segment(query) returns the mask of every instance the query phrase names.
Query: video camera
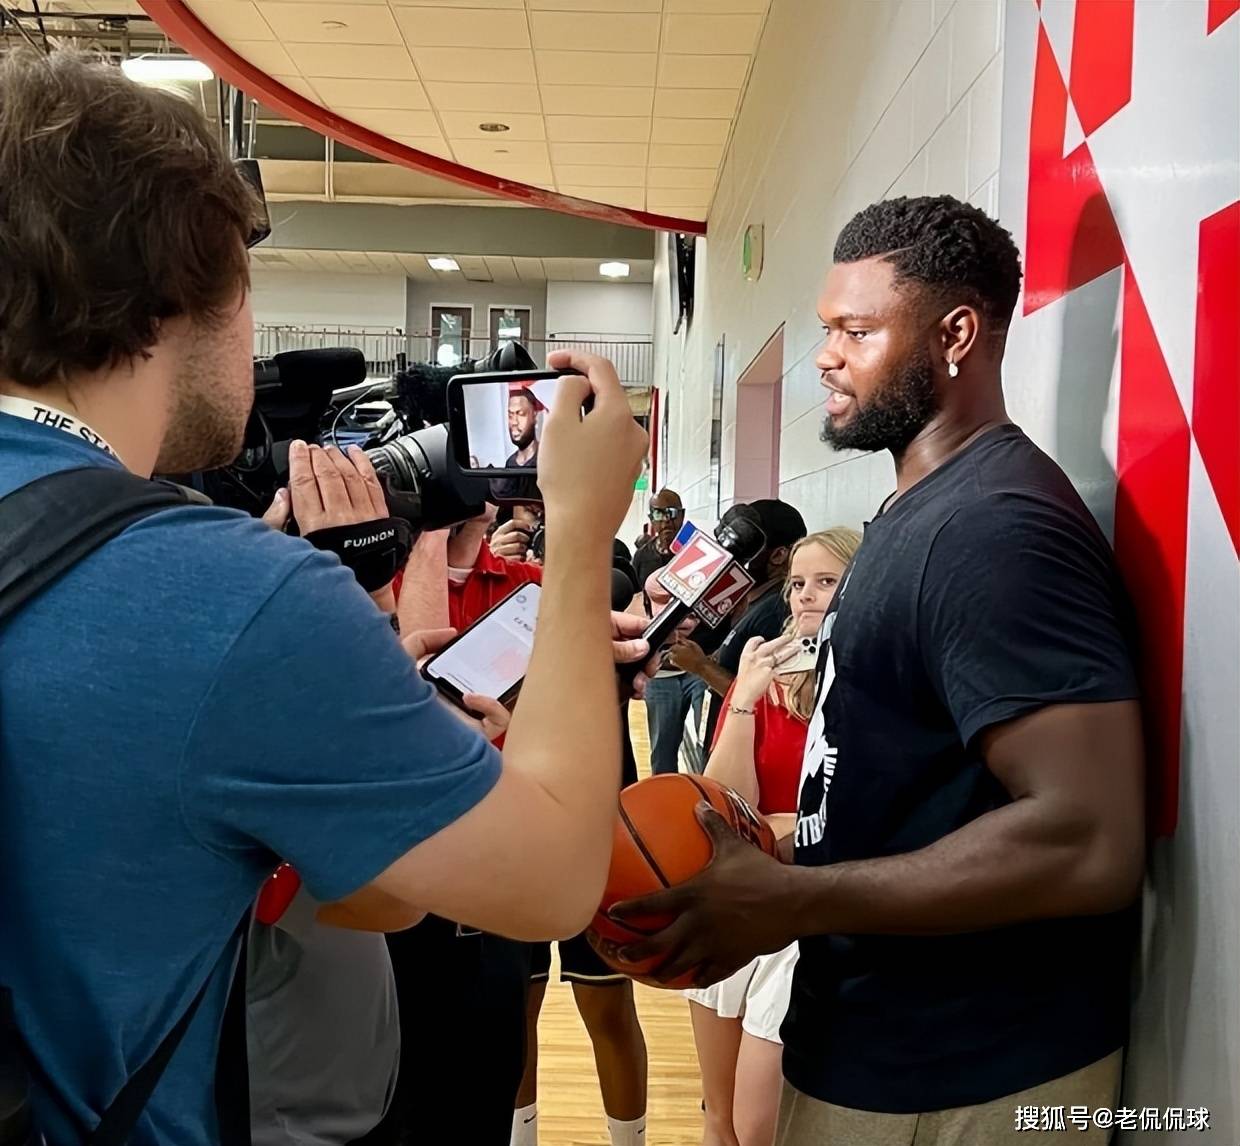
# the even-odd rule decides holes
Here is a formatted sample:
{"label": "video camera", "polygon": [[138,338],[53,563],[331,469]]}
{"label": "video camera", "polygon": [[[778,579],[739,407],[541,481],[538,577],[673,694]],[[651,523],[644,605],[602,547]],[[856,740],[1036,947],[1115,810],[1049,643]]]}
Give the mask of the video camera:
{"label": "video camera", "polygon": [[[288,482],[288,449],[294,439],[342,446],[359,445],[366,451],[384,485],[391,514],[408,522],[415,531],[448,527],[481,514],[496,484],[455,464],[448,425],[447,384],[452,377],[463,374],[535,370],[535,362],[521,345],[508,341],[483,358],[465,360],[453,367],[417,364],[384,381],[367,384],[366,362],[360,350],[343,348],[290,351],[254,362],[255,401],[247,424],[242,450],[234,462],[217,470],[168,477],[205,495],[212,502],[259,516],[270,506],[277,489]],[[533,503],[542,501],[533,476],[522,480],[519,501]]]}

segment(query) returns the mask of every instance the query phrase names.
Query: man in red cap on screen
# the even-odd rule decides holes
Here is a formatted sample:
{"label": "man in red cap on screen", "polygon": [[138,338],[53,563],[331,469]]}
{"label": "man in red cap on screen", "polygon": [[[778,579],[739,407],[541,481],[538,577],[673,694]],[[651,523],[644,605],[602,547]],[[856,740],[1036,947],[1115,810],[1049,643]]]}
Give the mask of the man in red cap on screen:
{"label": "man in red cap on screen", "polygon": [[506,467],[518,466],[536,468],[539,443],[536,436],[538,413],[545,408],[529,388],[514,383],[510,388],[508,403],[508,427],[510,438],[517,449],[505,462]]}

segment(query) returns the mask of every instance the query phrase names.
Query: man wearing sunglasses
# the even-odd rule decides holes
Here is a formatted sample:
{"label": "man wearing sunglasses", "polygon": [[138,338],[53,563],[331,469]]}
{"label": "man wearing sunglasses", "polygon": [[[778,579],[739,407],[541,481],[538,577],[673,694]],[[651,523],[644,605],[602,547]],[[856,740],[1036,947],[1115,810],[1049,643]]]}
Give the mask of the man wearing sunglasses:
{"label": "man wearing sunglasses", "polygon": [[[656,676],[648,685],[646,697],[648,724],[651,743],[651,765],[653,774],[673,773],[678,770],[679,751],[687,715],[692,710],[696,718],[700,713],[705,688],[702,679],[674,666],[665,660]],[[685,514],[680,495],[666,487],[653,496],[649,509],[651,534],[637,549],[634,556],[634,565],[642,591],[643,605],[648,616],[653,614],[651,602],[644,590],[647,579],[672,559],[671,544],[684,523]]]}

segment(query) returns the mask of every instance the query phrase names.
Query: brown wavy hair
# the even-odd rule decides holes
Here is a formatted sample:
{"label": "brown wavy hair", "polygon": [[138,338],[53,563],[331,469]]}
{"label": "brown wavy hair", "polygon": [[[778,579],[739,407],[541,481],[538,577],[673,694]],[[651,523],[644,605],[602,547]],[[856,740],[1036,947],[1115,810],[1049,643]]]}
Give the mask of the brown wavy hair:
{"label": "brown wavy hair", "polygon": [[59,51],[47,56],[21,47],[0,58],[0,377],[36,388],[74,373],[116,366],[145,353],[158,340],[161,321],[182,316],[207,323],[223,320],[249,282],[245,241],[260,214],[256,196],[226,156],[198,108],[173,93],[132,83],[114,66],[75,51]]}

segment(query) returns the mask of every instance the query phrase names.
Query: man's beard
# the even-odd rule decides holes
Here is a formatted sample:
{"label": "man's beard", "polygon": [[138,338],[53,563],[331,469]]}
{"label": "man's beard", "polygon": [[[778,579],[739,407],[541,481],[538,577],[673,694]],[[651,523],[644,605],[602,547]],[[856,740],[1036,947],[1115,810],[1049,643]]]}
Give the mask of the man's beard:
{"label": "man's beard", "polygon": [[510,437],[513,443],[520,451],[527,448],[535,441],[535,435],[532,429],[523,434],[519,431],[510,431]]}
{"label": "man's beard", "polygon": [[229,382],[211,356],[211,339],[207,338],[187,359],[173,381],[169,422],[156,463],[155,473],[182,474],[224,466],[236,460],[243,444],[246,421],[253,399],[252,383]]}
{"label": "man's beard", "polygon": [[933,371],[928,353],[924,352],[901,365],[876,391],[864,407],[855,402],[851,419],[837,428],[829,415],[824,418],[820,440],[836,449],[851,449],[871,452],[882,450],[900,451],[906,447],[939,411],[941,403],[934,387]]}

